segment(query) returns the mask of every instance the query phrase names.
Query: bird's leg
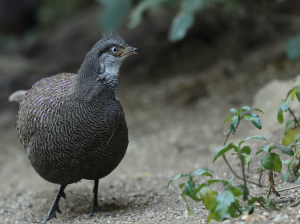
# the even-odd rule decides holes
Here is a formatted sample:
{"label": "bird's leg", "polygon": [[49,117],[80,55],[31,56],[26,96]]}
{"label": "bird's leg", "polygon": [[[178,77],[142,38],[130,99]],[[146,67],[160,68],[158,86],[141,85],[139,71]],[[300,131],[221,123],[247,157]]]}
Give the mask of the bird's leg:
{"label": "bird's leg", "polygon": [[59,202],[61,197],[64,197],[62,198],[66,199],[66,194],[65,196],[64,189],[65,189],[67,185],[61,185],[57,195],[53,204],[46,217],[43,222],[44,224],[48,221],[54,218],[56,218],[56,210],[58,213],[62,213],[61,212],[58,205]]}
{"label": "bird's leg", "polygon": [[94,213],[100,213],[111,216],[115,216],[115,214],[110,212],[104,211],[98,206],[98,202],[97,198],[98,194],[98,186],[99,180],[97,179],[98,180],[94,180],[95,184],[93,190],[94,195],[93,202],[93,207],[90,212],[90,217],[91,219],[94,215]]}

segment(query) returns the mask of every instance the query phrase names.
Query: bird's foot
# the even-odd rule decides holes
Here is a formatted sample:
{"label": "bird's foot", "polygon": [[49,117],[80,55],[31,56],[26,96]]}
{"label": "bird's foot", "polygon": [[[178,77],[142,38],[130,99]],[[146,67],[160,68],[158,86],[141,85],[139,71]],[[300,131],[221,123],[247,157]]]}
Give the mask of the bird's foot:
{"label": "bird's foot", "polygon": [[115,217],[115,214],[111,212],[104,211],[97,206],[93,206],[93,207],[89,213],[90,214],[89,218],[92,218],[94,215],[94,213],[101,213],[108,216],[112,216]]}
{"label": "bird's foot", "polygon": [[52,219],[55,218],[56,218],[56,216],[55,212],[52,214],[48,213],[43,222],[43,224],[47,224],[45,223]]}
{"label": "bird's foot", "polygon": [[[55,218],[56,218],[56,213],[57,211],[60,215],[62,213],[58,205],[58,204],[52,208],[51,209],[45,218],[43,222],[43,224],[47,224],[45,223],[52,219]],[[66,198],[64,191],[62,197],[64,197],[66,200]]]}

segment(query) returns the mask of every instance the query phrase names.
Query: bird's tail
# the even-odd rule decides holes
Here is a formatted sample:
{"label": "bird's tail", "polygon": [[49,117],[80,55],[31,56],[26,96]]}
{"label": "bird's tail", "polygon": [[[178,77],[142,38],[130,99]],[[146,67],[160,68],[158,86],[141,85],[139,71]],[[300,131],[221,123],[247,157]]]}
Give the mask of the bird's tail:
{"label": "bird's tail", "polygon": [[9,101],[12,102],[19,102],[24,98],[25,94],[27,91],[25,90],[20,90],[16,91],[9,96]]}

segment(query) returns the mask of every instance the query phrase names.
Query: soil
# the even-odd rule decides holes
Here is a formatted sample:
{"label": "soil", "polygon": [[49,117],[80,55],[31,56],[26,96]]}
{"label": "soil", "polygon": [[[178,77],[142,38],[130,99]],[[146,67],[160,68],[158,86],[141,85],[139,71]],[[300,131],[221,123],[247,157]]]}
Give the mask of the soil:
{"label": "soil", "polygon": [[[103,209],[115,213],[116,217],[105,216],[98,214],[89,220],[87,213],[91,206],[93,182],[85,180],[67,187],[66,192],[67,199],[59,201],[62,213],[47,223],[205,223],[208,212],[202,204],[189,200],[191,206],[197,214],[197,219],[187,217],[185,204],[180,195],[179,180],[167,187],[168,181],[178,173],[187,173],[199,168],[208,168],[212,170],[214,178],[230,179],[232,174],[222,159],[212,163],[215,148],[222,146],[224,139],[224,132],[228,132],[230,126],[221,124],[230,113],[229,109],[250,105],[256,106],[265,111],[267,115],[260,115],[264,129],[258,131],[252,124],[242,123],[239,132],[229,140],[233,142],[254,134],[264,135],[268,139],[267,143],[279,145],[285,128],[276,122],[276,112],[281,99],[293,85],[291,80],[298,75],[300,68],[299,61],[292,63],[284,58],[286,36],[282,35],[274,40],[242,53],[237,61],[226,56],[226,38],[218,40],[211,46],[196,42],[192,37],[189,41],[174,45],[168,45],[163,31],[168,24],[157,24],[154,20],[147,22],[143,28],[132,30],[121,29],[120,34],[133,46],[141,48],[144,55],[132,57],[125,62],[121,70],[119,88],[117,95],[123,105],[129,130],[130,143],[125,157],[117,169],[99,182],[99,204]],[[17,137],[14,125],[17,108],[17,104],[9,104],[6,100],[9,94],[18,89],[28,89],[36,81],[43,77],[66,71],[76,72],[85,54],[91,46],[100,36],[96,22],[98,8],[89,10],[73,17],[53,28],[50,36],[45,30],[36,45],[19,53],[0,55],[0,66],[3,74],[0,78],[1,92],[0,131],[0,223],[41,223],[53,202],[57,192],[58,186],[47,182],[37,175],[31,166]],[[256,205],[254,215],[223,221],[224,223],[298,223],[300,219],[300,207],[290,207],[298,198],[298,189],[281,192],[281,197],[271,196],[279,203],[280,211],[267,211]],[[276,190],[297,185],[283,182],[282,173],[276,176]],[[249,185],[251,192],[257,195],[267,195],[268,188]],[[239,175],[242,167],[234,156],[229,156],[228,160]],[[266,142],[249,141],[253,155]],[[250,168],[247,173],[248,180],[258,181],[259,176]],[[146,35],[149,28],[156,26],[156,34]],[[261,182],[268,186],[268,179],[265,173]],[[259,165],[258,157],[251,167]],[[199,177],[197,181],[205,181],[207,178]],[[195,54],[193,46],[197,47]],[[212,61],[207,64],[202,61]],[[287,169],[284,165],[283,172]]]}

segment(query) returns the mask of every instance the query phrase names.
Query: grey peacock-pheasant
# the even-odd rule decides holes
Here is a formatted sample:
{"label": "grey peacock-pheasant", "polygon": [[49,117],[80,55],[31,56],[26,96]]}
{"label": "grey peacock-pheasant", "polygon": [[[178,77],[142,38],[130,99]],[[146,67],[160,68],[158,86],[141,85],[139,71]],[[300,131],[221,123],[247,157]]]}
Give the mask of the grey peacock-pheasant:
{"label": "grey peacock-pheasant", "polygon": [[24,147],[32,166],[39,175],[49,182],[61,185],[54,203],[46,217],[44,223],[51,219],[56,217],[55,212],[60,212],[58,204],[61,197],[65,197],[64,190],[68,184],[76,183],[82,179],[94,180],[94,202],[90,217],[96,212],[102,212],[109,215],[114,214],[102,211],[98,206],[97,199],[99,179],[108,175],[118,166],[125,154],[128,143],[128,131],[124,113],[121,105],[115,94],[117,87],[119,70],[122,63],[129,55],[139,53],[139,49],[131,47],[119,36],[109,33],[104,33],[101,40],[94,45],[90,52],[88,52],[77,74],[63,73],[43,79],[34,84],[26,93],[22,91],[11,95],[10,100],[16,100],[21,99],[16,126],[20,140]]}

